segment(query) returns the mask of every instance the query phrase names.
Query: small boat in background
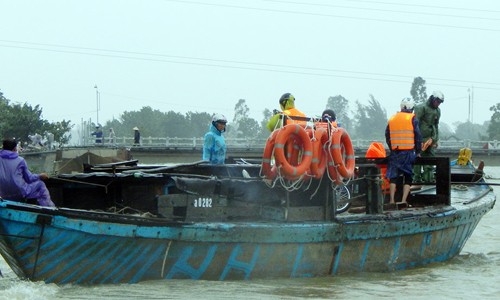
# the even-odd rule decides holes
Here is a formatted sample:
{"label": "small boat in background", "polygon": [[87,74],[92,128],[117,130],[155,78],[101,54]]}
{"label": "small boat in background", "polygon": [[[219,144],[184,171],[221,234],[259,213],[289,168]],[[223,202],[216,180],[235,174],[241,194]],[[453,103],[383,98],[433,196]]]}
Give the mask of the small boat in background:
{"label": "small boat in background", "polygon": [[[450,162],[451,170],[455,182],[459,182],[463,181],[466,182],[470,181],[474,182],[479,181],[483,178],[484,174],[484,162],[482,161],[479,162],[478,166],[475,165],[472,160],[472,151],[469,147],[460,149],[458,158]],[[472,178],[470,178],[470,173],[474,174]]]}

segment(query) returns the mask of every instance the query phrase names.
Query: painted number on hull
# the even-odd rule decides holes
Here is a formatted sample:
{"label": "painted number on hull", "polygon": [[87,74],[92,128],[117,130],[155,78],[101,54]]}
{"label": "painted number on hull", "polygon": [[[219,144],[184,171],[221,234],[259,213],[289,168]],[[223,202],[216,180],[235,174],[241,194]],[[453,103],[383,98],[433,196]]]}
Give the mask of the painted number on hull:
{"label": "painted number on hull", "polygon": [[194,200],[194,207],[212,207],[212,199],[210,198],[199,198]]}

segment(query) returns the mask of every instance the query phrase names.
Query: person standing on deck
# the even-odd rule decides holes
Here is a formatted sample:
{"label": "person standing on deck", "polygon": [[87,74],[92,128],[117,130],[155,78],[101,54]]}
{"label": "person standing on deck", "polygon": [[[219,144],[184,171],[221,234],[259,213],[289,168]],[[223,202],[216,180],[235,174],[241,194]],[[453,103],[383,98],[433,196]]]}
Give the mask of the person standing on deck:
{"label": "person standing on deck", "polygon": [[338,127],[338,125],[336,121],[336,116],[335,112],[331,109],[325,109],[322,114],[321,118],[321,122],[326,122],[332,124],[333,127]]}
{"label": "person standing on deck", "polygon": [[[283,117],[290,116],[307,117],[304,113],[299,110],[295,108],[295,99],[293,95],[289,93],[285,93],[280,97],[279,102],[282,112],[275,111],[275,113],[268,122],[266,126],[271,132],[277,128],[283,127],[283,123],[280,119],[281,115],[286,115]],[[292,120],[288,119],[284,124],[301,124],[305,125],[307,121],[299,120]]]}
{"label": "person standing on deck", "polygon": [[20,157],[17,150],[17,141],[13,139],[5,139],[3,142],[3,148],[0,152],[0,197],[10,200],[19,201],[24,201],[28,199],[37,199],[38,205],[53,207],[55,206],[51,199],[49,192],[43,180],[47,180],[49,176],[45,173],[37,174],[32,174],[29,170],[24,158]]}
{"label": "person standing on deck", "polygon": [[419,123],[413,111],[414,104],[410,98],[404,98],[401,102],[401,111],[392,116],[389,120],[385,132],[386,141],[390,150],[389,161],[386,176],[390,182],[390,203],[395,203],[395,199],[396,186],[403,186],[403,195],[400,203],[405,203],[408,197],[413,179],[413,167],[416,157],[420,155],[421,151],[422,139],[419,127]]}
{"label": "person standing on deck", "polygon": [[[434,157],[437,146],[438,148],[439,134],[439,123],[441,114],[439,106],[444,102],[444,94],[440,91],[434,91],[426,102],[415,107],[415,115],[419,122],[419,126],[424,144],[422,148],[422,157]],[[425,165],[424,164],[422,173],[422,166],[418,165],[414,167],[415,178],[415,182],[435,182],[434,174],[434,170],[433,166]]]}
{"label": "person standing on deck", "polygon": [[214,165],[223,164],[225,163],[226,149],[225,139],[222,134],[226,129],[227,120],[225,116],[221,114],[216,114],[212,117],[212,121],[208,131],[204,137],[204,143],[203,148],[202,159],[207,161]]}

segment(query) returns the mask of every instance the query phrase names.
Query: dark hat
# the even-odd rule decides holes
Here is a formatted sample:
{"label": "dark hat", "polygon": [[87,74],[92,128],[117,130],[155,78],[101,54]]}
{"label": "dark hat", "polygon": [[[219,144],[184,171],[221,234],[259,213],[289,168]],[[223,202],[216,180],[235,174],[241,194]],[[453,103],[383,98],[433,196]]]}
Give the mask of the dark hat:
{"label": "dark hat", "polygon": [[336,120],[336,116],[335,112],[331,109],[327,109],[323,111],[322,115],[322,119],[326,120],[325,119],[327,118],[331,120],[331,121],[335,121]]}
{"label": "dark hat", "polygon": [[4,139],[3,142],[3,149],[6,150],[12,151],[17,145],[17,141],[14,139]]}

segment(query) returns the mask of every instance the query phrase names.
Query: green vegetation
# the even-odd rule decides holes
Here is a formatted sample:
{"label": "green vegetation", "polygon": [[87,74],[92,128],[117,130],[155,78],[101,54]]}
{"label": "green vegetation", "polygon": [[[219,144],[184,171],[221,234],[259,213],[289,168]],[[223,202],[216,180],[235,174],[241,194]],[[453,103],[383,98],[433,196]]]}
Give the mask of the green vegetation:
{"label": "green vegetation", "polygon": [[51,123],[46,120],[42,119],[42,109],[37,105],[33,107],[27,103],[21,104],[17,103],[13,103],[8,99],[4,97],[2,92],[0,92],[0,135],[2,138],[15,138],[24,143],[30,143],[28,136],[37,133],[44,135],[45,131],[54,134],[54,142],[61,144],[65,144],[70,140],[71,136],[69,133],[73,125],[71,125],[70,121],[63,120],[59,122]]}
{"label": "green vegetation", "polygon": [[491,117],[490,122],[490,123],[487,130],[488,134],[489,140],[500,140],[500,103],[497,103],[497,104],[489,108],[491,112],[492,110],[493,114]]}

